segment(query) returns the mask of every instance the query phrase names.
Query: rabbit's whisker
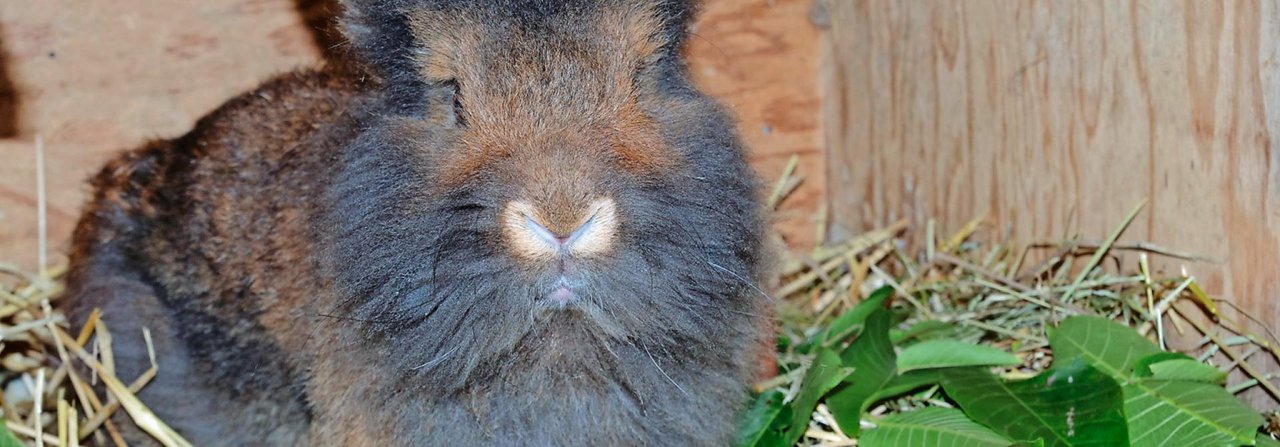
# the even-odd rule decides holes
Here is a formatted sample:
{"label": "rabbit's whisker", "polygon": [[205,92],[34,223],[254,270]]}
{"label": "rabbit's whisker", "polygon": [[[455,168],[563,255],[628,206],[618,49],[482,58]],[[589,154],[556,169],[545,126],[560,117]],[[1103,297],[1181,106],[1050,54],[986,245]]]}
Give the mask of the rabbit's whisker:
{"label": "rabbit's whisker", "polygon": [[754,282],[746,280],[736,273],[709,260],[706,260],[707,264],[721,271],[730,275],[749,287],[753,289],[770,301],[774,301],[774,298],[754,283]]}
{"label": "rabbit's whisker", "polygon": [[460,346],[456,346],[445,353],[441,354],[427,362],[412,368],[412,370],[430,370],[457,352]]}
{"label": "rabbit's whisker", "polygon": [[646,345],[640,344],[641,349],[644,351],[655,367],[666,379],[669,382],[673,385],[683,394],[687,396],[688,392],[679,384],[671,378],[663,368],[658,363],[653,355],[649,351]]}

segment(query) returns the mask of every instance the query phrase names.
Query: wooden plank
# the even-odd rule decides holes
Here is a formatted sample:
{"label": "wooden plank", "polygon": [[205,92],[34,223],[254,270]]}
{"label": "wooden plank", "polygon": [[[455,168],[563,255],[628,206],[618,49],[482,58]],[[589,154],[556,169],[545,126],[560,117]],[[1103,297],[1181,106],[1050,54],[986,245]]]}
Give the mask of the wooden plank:
{"label": "wooden plank", "polygon": [[792,155],[801,157],[797,172],[805,180],[779,209],[776,221],[788,245],[797,248],[809,248],[818,240],[816,213],[823,203],[826,183],[825,156],[820,125],[818,85],[820,30],[809,21],[810,0],[712,0],[706,2],[689,47],[690,66],[695,82],[709,94],[722,100],[739,118],[741,135],[753,151],[752,162],[769,187],[779,177]]}
{"label": "wooden plank", "polygon": [[[310,25],[326,23],[337,8],[332,0],[126,0],[86,3],[69,0],[44,0],[37,2],[0,2],[0,169],[0,261],[35,266],[35,188],[33,139],[40,134],[46,143],[49,178],[49,231],[54,262],[67,249],[67,240],[85,195],[84,179],[114,153],[150,138],[176,136],[190,127],[197,118],[230,97],[277,73],[319,62],[323,48],[340,42],[313,33]],[[814,241],[812,211],[821,201],[824,174],[817,114],[816,51],[819,35],[807,22],[808,0],[710,0],[690,49],[694,78],[741,118],[744,137],[754,151],[753,160],[768,180],[776,177],[792,152],[803,154],[801,172],[809,178],[786,206],[781,225],[791,241],[804,246]]]}
{"label": "wooden plank", "polygon": [[114,153],[152,138],[181,135],[196,119],[231,96],[276,73],[316,62],[319,52],[292,0],[136,0],[105,2],[77,2],[69,0],[44,0],[37,2],[0,2],[0,53],[6,66],[0,68],[16,95],[16,119],[0,119],[17,125],[0,143],[0,259],[30,268],[35,265],[35,212],[34,138],[41,135],[47,150],[50,257],[55,263],[66,250],[69,235],[87,192],[84,180]]}
{"label": "wooden plank", "polygon": [[[824,107],[829,153],[830,202],[837,225],[846,231],[858,231],[908,216],[918,225],[931,216],[953,229],[981,213],[990,212],[999,226],[1009,226],[1018,240],[1057,238],[1064,234],[1105,235],[1139,199],[1150,197],[1150,206],[1125,236],[1126,241],[1145,240],[1206,256],[1216,262],[1186,265],[1212,292],[1227,297],[1270,326],[1280,320],[1280,161],[1275,149],[1280,133],[1280,4],[1276,0],[1217,2],[1129,1],[1012,2],[999,0],[953,2],[829,1],[833,26],[823,50],[833,59],[823,76],[828,100]],[[1181,263],[1165,262],[1165,272],[1184,267]]]}

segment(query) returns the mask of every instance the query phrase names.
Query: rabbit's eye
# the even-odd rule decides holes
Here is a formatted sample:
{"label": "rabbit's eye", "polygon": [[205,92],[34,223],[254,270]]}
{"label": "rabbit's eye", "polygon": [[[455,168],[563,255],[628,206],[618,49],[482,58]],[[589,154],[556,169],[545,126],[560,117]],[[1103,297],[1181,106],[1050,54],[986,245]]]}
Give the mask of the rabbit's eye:
{"label": "rabbit's eye", "polygon": [[461,94],[459,86],[456,81],[450,83],[451,90],[451,104],[454,121],[459,127],[466,127],[466,121],[463,112],[463,107],[461,99]]}

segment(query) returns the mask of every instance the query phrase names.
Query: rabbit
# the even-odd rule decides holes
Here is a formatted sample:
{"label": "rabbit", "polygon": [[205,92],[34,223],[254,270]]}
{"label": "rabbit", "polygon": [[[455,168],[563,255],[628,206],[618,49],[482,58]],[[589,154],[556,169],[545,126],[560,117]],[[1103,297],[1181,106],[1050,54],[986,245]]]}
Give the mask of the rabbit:
{"label": "rabbit", "polygon": [[[112,334],[116,374],[127,383],[150,366],[143,329],[151,333],[159,372],[138,397],[177,433],[198,445],[441,445],[628,446],[724,445],[731,442],[767,332],[770,302],[758,286],[768,276],[767,219],[756,180],[730,116],[722,106],[693,87],[680,51],[698,4],[680,0],[344,0],[340,22],[351,55],[317,69],[287,73],[219,107],[179,138],[152,142],[110,161],[91,181],[93,193],[74,232],[65,308],[72,325],[83,325],[96,308]],[[129,443],[150,443],[152,438],[121,412],[113,419]]]}

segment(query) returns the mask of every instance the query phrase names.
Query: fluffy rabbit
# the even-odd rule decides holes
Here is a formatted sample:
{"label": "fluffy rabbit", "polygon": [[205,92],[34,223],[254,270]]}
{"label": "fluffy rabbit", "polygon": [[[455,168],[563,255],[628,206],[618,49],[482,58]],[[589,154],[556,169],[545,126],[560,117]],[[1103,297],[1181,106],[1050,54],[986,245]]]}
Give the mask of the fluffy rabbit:
{"label": "fluffy rabbit", "polygon": [[[159,358],[159,376],[139,395],[161,418],[197,445],[653,445],[724,445],[731,439],[765,332],[767,300],[755,286],[764,276],[764,222],[753,175],[726,111],[691,86],[679,50],[696,5],[676,0],[346,0],[343,24],[354,62],[282,76],[220,107],[180,138],[152,143],[114,160],[92,181],[95,194],[75,232],[67,311],[78,325],[97,307],[113,334],[118,375],[128,381],[149,365],[140,330],[150,328]],[[147,435],[121,417],[125,438],[145,443]]]}

